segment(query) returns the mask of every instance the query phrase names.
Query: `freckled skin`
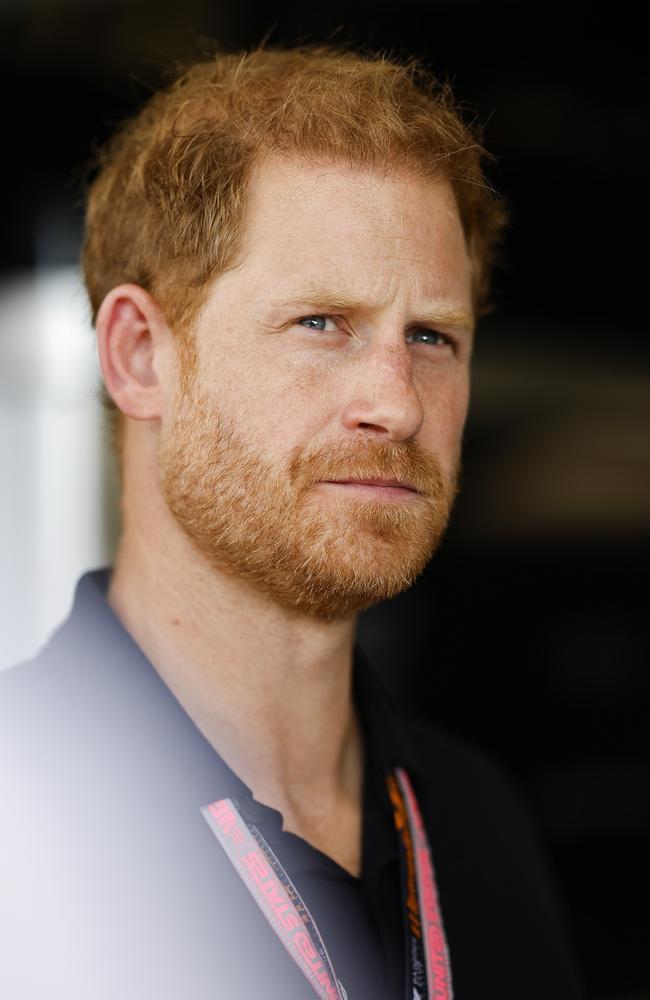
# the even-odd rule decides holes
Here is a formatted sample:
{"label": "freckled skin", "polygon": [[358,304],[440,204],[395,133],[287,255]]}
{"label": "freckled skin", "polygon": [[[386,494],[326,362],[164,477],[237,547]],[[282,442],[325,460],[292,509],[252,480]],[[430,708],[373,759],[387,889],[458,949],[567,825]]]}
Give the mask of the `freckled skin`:
{"label": "freckled skin", "polygon": [[[390,441],[412,438],[436,456],[445,475],[450,476],[457,463],[468,398],[471,333],[461,334],[456,356],[421,343],[405,344],[404,332],[423,306],[439,303],[471,314],[471,270],[450,185],[404,174],[388,175],[331,164],[313,165],[276,156],[257,171],[251,182],[240,265],[217,279],[199,319],[197,333],[201,384],[228,413],[242,414],[248,433],[256,437],[268,458],[279,459],[297,444],[330,442],[360,433],[360,424],[370,425],[366,432]],[[317,312],[318,302],[296,314],[273,304],[309,284],[343,289],[366,306],[345,317],[355,335],[332,337],[294,324],[297,316]]]}
{"label": "freckled skin", "polygon": [[[286,608],[328,620],[349,614],[406,588],[423,569],[441,539],[455,494],[462,432],[467,410],[472,333],[454,323],[422,324],[421,315],[471,314],[471,269],[450,185],[405,174],[393,175],[274,157],[253,173],[239,264],[216,279],[196,324],[197,362],[189,395],[171,399],[162,416],[159,454],[165,500],[187,534],[212,564],[246,579]],[[322,480],[351,476],[409,479],[422,491],[409,502],[350,497],[350,491],[318,487]],[[301,297],[304,289],[315,286],[341,292],[355,305],[343,308]],[[298,320],[311,316],[332,316],[325,330],[311,328]]]}

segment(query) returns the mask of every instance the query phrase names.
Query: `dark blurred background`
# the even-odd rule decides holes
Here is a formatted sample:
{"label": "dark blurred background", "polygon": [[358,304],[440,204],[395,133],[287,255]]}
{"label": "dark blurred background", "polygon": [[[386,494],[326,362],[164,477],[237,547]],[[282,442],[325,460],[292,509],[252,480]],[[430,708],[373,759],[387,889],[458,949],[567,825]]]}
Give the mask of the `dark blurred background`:
{"label": "dark blurred background", "polygon": [[[200,55],[209,37],[232,49],[259,42],[334,41],[423,57],[485,125],[485,142],[497,161],[491,178],[510,204],[512,224],[497,282],[497,309],[478,329],[472,408],[466,434],[463,488],[443,547],[412,591],[361,616],[360,639],[399,701],[490,752],[513,775],[541,830],[565,906],[571,937],[591,999],[636,1000],[650,997],[650,691],[646,577],[650,544],[649,349],[644,300],[647,231],[643,211],[648,154],[645,29],[631,5],[543,4],[465,0],[336,0],[319,6],[242,0],[236,5],[205,0],[4,0],[0,13],[2,119],[0,291],[0,424],[7,516],[33,518],[48,527],[25,485],[38,480],[13,434],[27,405],[40,407],[25,344],[42,342],[23,327],[14,292],[47,273],[74,273],[80,241],[79,169],[122,116],[136,109],[174,60]],[[15,539],[3,606],[29,624],[31,583],[38,562],[18,557]],[[109,552],[116,531],[109,476],[103,466],[99,494],[84,495],[89,505],[102,498],[102,552]],[[45,444],[47,462],[58,449],[56,437]],[[50,533],[61,536],[60,523],[50,514]]]}

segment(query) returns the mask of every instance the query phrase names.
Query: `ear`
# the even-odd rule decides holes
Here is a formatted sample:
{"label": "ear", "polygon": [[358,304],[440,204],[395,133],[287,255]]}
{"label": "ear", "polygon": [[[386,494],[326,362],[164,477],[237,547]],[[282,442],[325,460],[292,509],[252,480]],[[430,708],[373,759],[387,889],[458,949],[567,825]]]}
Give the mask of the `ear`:
{"label": "ear", "polygon": [[122,284],[112,289],[104,299],[98,312],[96,324],[100,364],[108,393],[124,414],[139,421],[159,418],[162,414],[166,392],[170,358],[175,355],[172,333],[159,306],[147,291],[135,284]]}

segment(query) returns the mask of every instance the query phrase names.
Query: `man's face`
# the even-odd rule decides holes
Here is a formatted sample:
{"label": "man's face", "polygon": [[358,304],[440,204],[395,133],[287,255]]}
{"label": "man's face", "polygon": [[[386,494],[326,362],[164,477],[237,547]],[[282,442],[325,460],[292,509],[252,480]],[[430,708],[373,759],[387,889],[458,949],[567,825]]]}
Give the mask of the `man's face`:
{"label": "man's face", "polygon": [[[326,621],[349,616],[410,586],[429,561],[444,531],[457,487],[461,439],[468,401],[472,324],[470,263],[450,185],[401,173],[389,175],[334,163],[313,163],[277,156],[255,170],[249,190],[240,263],[216,279],[194,329],[196,362],[162,420],[159,447],[162,490],[170,509],[195,546],[214,568],[233,575],[288,611]],[[360,485],[359,480],[398,482],[403,488]]]}

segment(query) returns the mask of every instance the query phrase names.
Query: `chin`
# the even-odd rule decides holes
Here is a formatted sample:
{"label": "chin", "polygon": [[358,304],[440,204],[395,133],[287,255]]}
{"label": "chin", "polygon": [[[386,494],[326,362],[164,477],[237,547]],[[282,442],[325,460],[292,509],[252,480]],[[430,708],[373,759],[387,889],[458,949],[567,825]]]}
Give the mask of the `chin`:
{"label": "chin", "polygon": [[409,560],[399,560],[387,553],[381,558],[365,559],[348,550],[346,557],[326,563],[322,560],[311,566],[303,565],[304,573],[291,579],[266,579],[261,587],[275,602],[291,613],[325,622],[347,619],[410,588],[426,567],[433,553],[428,548]]}

